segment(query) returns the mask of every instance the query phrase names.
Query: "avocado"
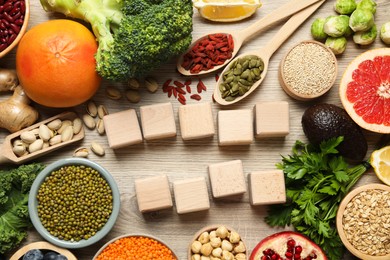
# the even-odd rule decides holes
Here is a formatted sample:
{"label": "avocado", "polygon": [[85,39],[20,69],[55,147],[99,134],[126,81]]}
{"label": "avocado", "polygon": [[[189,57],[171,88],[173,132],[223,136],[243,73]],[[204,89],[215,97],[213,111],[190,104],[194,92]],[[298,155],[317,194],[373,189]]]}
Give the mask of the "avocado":
{"label": "avocado", "polygon": [[323,141],[335,137],[343,136],[344,140],[337,148],[341,155],[353,162],[361,162],[364,158],[367,152],[368,147],[366,139],[361,129],[351,118],[345,110],[335,105],[324,103],[313,105],[305,110],[301,121],[304,133],[311,144],[318,145]]}

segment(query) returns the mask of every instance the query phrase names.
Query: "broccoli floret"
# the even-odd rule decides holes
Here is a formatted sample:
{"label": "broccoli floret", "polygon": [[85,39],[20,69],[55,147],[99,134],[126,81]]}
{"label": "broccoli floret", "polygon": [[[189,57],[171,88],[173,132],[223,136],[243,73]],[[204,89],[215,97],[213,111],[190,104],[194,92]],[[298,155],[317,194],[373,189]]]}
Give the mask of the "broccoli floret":
{"label": "broccoli floret", "polygon": [[70,17],[84,20],[90,23],[93,31],[98,40],[99,46],[96,56],[96,69],[103,78],[115,81],[121,81],[136,77],[143,77],[159,66],[167,62],[172,58],[185,52],[191,43],[192,39],[192,19],[193,9],[191,0],[41,0],[41,4],[46,11],[60,12]]}

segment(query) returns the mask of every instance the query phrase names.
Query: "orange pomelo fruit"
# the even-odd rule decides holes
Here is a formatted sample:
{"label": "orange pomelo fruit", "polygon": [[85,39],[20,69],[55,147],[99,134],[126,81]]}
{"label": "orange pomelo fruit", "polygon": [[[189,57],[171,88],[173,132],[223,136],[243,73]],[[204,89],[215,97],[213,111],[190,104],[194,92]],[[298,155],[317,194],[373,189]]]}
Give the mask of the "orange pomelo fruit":
{"label": "orange pomelo fruit", "polygon": [[16,54],[16,69],[20,82],[28,97],[37,103],[49,107],[70,107],[78,105],[89,99],[95,94],[99,87],[101,82],[101,78],[96,71],[96,63],[95,56],[98,46],[94,34],[83,25],[74,21],[62,19],[44,22],[33,27],[23,36],[18,46]]}
{"label": "orange pomelo fruit", "polygon": [[381,133],[390,133],[390,48],[379,48],[364,52],[353,60],[348,66],[344,73],[340,83],[339,92],[340,98],[345,109],[352,119],[361,127],[370,131]]}

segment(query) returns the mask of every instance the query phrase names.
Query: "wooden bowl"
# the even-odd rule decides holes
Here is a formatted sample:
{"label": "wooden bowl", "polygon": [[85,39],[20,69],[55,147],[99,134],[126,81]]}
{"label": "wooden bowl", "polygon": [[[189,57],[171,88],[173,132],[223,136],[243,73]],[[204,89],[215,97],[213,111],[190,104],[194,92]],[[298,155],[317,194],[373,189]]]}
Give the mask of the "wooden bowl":
{"label": "wooden bowl", "polygon": [[[192,256],[193,254],[191,249],[192,243],[198,239],[202,233],[207,232],[215,231],[216,230],[220,227],[222,226],[226,227],[229,232],[229,234],[233,231],[237,233],[237,231],[236,231],[230,227],[227,226],[222,224],[216,224],[214,225],[210,225],[203,228],[196,232],[191,241],[188,247],[187,253],[188,257],[188,260],[192,260]],[[245,254],[247,259],[249,259],[249,256],[246,245],[241,236],[240,237],[240,241],[242,241],[245,247]]]}
{"label": "wooden bowl", "polygon": [[93,260],[96,260],[98,256],[102,253],[105,248],[106,248],[111,244],[120,239],[128,237],[144,237],[152,239],[160,243],[166,247],[172,252],[172,256],[176,259],[179,259],[177,255],[173,250],[172,248],[167,245],[167,243],[166,243],[160,239],[150,235],[138,234],[126,234],[117,237],[109,241],[100,248],[95,255],[94,254]]}
{"label": "wooden bowl", "polygon": [[20,260],[24,255],[26,253],[30,250],[35,249],[46,250],[53,251],[57,253],[61,254],[67,257],[68,260],[77,260],[77,258],[68,250],[58,247],[47,242],[41,241],[39,242],[35,242],[27,245],[21,248],[17,251],[11,256],[10,260]]}
{"label": "wooden bowl", "polygon": [[27,29],[30,16],[30,0],[21,0],[25,2],[25,12],[24,17],[23,24],[17,36],[13,42],[9,45],[4,50],[0,52],[0,58],[1,58],[7,54],[12,50],[15,48],[15,47],[20,41]]}
{"label": "wooden bowl", "polygon": [[[381,184],[367,184],[369,185],[364,185],[357,188],[348,193],[342,201],[339,207],[337,214],[336,222],[338,233],[343,243],[350,252],[354,255],[360,259],[369,260],[386,260],[390,259],[390,253],[386,255],[380,256],[375,256],[368,254],[364,253],[356,248],[347,238],[343,225],[343,215],[349,202],[357,195],[365,191],[372,190],[381,190],[385,191],[390,192],[390,186],[385,185]],[[358,236],[360,241],[365,238]],[[369,205],[372,205],[373,202],[370,202]],[[373,234],[371,235],[374,237],[377,235]],[[356,228],[356,224],[352,227]],[[372,248],[372,245],[367,247]],[[389,239],[388,235],[386,239]],[[387,206],[388,208],[388,203]],[[367,210],[362,210],[365,211]]]}
{"label": "wooden bowl", "polygon": [[[297,100],[304,101],[308,101],[319,97],[323,95],[331,89],[335,82],[337,75],[338,66],[337,63],[337,59],[333,52],[326,46],[320,42],[311,40],[307,40],[299,43],[291,48],[280,62],[279,71],[278,75],[280,84],[285,92],[291,97]],[[291,58],[292,54],[290,53],[298,47],[303,46],[306,44],[316,44],[321,47],[324,51],[330,55],[331,63],[335,65],[329,69],[333,72],[329,77],[331,78],[327,86],[322,87],[313,91],[315,93],[308,93],[311,91],[299,91],[289,83],[287,79],[289,78],[286,66],[287,59]],[[315,80],[310,82],[315,82],[321,78],[323,71],[314,70],[315,74],[313,75],[306,67],[301,69],[302,76],[299,76],[301,80],[312,75]],[[314,68],[320,66],[320,62],[313,63],[312,60],[308,60],[306,56],[302,55],[302,58],[296,63],[305,64],[313,64]],[[318,87],[319,83],[314,86]]]}

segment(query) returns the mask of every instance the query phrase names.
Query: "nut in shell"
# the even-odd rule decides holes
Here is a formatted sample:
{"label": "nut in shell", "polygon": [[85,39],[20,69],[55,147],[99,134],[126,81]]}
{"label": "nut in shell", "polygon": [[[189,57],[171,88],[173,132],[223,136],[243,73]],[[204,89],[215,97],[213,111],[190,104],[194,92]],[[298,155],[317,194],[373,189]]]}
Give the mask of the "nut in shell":
{"label": "nut in shell", "polygon": [[47,141],[52,137],[52,133],[48,126],[44,124],[43,124],[39,126],[39,138],[43,140],[43,141]]}
{"label": "nut in shell", "polygon": [[138,103],[141,99],[140,93],[138,91],[134,90],[129,90],[127,91],[126,92],[126,98],[132,103]]}
{"label": "nut in shell", "polygon": [[95,153],[97,155],[101,156],[105,155],[105,151],[103,147],[103,146],[96,142],[92,142],[91,145],[91,151]]}
{"label": "nut in shell", "polygon": [[26,147],[23,145],[14,145],[12,149],[15,155],[21,157],[19,156],[23,156],[27,151]]}
{"label": "nut in shell", "polygon": [[62,121],[60,119],[56,119],[52,121],[47,124],[48,128],[54,131],[58,130],[58,128],[59,130],[62,124]]}
{"label": "nut in shell", "polygon": [[106,93],[109,98],[115,100],[121,99],[122,97],[122,95],[120,91],[117,87],[110,86],[106,88]]}
{"label": "nut in shell", "polygon": [[137,90],[140,88],[140,84],[138,80],[134,78],[132,78],[128,80],[128,86],[130,89]]}
{"label": "nut in shell", "polygon": [[103,119],[104,116],[109,114],[108,110],[107,109],[104,105],[99,105],[98,107],[97,114],[98,112],[98,117],[101,119]]}
{"label": "nut in shell", "polygon": [[90,129],[94,129],[96,127],[96,123],[93,117],[88,114],[84,114],[83,117],[83,121],[86,126]]}
{"label": "nut in shell", "polygon": [[104,122],[103,119],[99,119],[97,122],[96,126],[97,132],[101,135],[103,135],[105,132]]}
{"label": "nut in shell", "polygon": [[70,126],[70,125],[66,127],[61,135],[61,138],[62,142],[70,141],[73,137],[74,133],[73,132],[73,126]]}
{"label": "nut in shell", "polygon": [[49,141],[49,145],[52,145],[50,146],[58,144],[62,142],[62,138],[61,135],[56,135],[52,137]]}
{"label": "nut in shell", "polygon": [[26,131],[21,133],[20,137],[23,142],[27,144],[31,144],[32,143],[37,139],[35,134],[31,131]]}
{"label": "nut in shell", "polygon": [[65,120],[61,122],[63,123],[62,124],[61,126],[57,131],[57,133],[62,134],[62,133],[67,126],[70,126],[74,123],[70,120]]}
{"label": "nut in shell", "polygon": [[87,106],[86,110],[89,115],[93,117],[96,117],[97,115],[97,107],[95,103],[96,102],[90,101],[89,101],[87,105]]}
{"label": "nut in shell", "polygon": [[44,143],[42,139],[38,139],[36,140],[32,143],[29,145],[28,150],[31,153],[33,153],[37,151],[42,150],[43,146]]}
{"label": "nut in shell", "polygon": [[89,153],[88,148],[84,147],[79,147],[81,148],[76,149],[73,154],[73,157],[81,157],[85,158],[88,157]]}
{"label": "nut in shell", "polygon": [[76,136],[79,132],[80,134],[80,132],[82,128],[82,121],[81,119],[77,117],[77,119],[76,117],[73,121],[73,132]]}
{"label": "nut in shell", "polygon": [[159,86],[157,81],[154,78],[148,77],[145,80],[145,85],[148,91],[152,93],[155,93],[158,89]]}

